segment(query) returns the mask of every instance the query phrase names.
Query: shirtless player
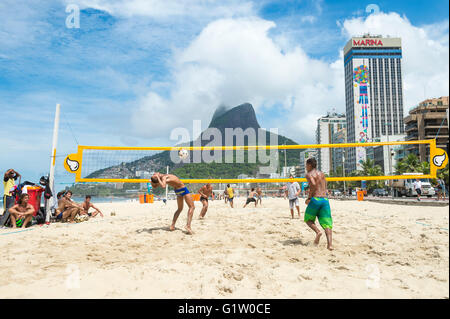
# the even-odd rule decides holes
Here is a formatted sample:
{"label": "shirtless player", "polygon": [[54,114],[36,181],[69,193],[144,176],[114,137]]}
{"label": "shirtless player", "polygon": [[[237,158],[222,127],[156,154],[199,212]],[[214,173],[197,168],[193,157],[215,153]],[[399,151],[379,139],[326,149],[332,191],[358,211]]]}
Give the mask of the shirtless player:
{"label": "shirtless player", "polygon": [[304,220],[309,227],[315,231],[316,235],[315,242],[316,246],[319,242],[322,234],[315,224],[316,217],[318,217],[319,223],[324,230],[326,235],[328,244],[327,247],[329,250],[333,250],[332,243],[332,220],[329,202],[327,195],[327,182],[324,173],[316,169],[317,165],[317,162],[315,158],[309,158],[306,162],[306,168],[307,172],[306,177],[310,188],[309,195],[305,203],[308,205],[305,212]]}
{"label": "shirtless player", "polygon": [[255,208],[257,204],[257,198],[256,200],[257,193],[254,188],[252,188],[249,194],[246,202],[243,207],[244,209],[250,202],[254,202],[255,204]]}
{"label": "shirtless player", "polygon": [[193,234],[191,227],[191,223],[195,207],[191,194],[187,188],[180,180],[177,176],[170,174],[162,174],[158,172],[151,177],[151,183],[153,188],[161,187],[165,189],[166,184],[174,188],[175,193],[177,196],[177,202],[178,208],[175,213],[173,219],[170,229],[171,231],[175,230],[175,225],[178,218],[183,208],[184,200],[189,208],[188,213],[188,217],[187,221],[186,230],[188,234]]}
{"label": "shirtless player", "polygon": [[208,200],[209,196],[211,196],[213,190],[211,185],[209,184],[211,183],[207,183],[207,184],[200,188],[198,192],[200,195],[200,202],[202,203],[203,207],[200,214],[200,219],[203,219],[208,209],[209,203],[208,205]]}
{"label": "shirtless player", "polygon": [[[82,204],[83,209],[82,210],[80,213],[80,215],[87,215],[90,217],[94,217],[98,214],[100,214],[101,217],[104,217],[101,211],[91,203],[91,197],[90,195],[86,195],[85,200]],[[96,211],[90,215],[88,211],[89,211],[90,208],[92,208]]]}
{"label": "shirtless player", "polygon": [[259,202],[260,205],[262,205],[262,191],[260,187],[258,187],[256,188],[257,198],[257,203]]}

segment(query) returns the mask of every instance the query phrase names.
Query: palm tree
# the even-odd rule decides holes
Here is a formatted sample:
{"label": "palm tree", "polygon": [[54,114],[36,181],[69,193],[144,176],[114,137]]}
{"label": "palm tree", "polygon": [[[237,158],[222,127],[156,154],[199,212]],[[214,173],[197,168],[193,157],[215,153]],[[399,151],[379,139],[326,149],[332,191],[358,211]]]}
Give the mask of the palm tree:
{"label": "palm tree", "polygon": [[420,164],[420,162],[418,158],[415,154],[411,153],[412,154],[409,154],[404,158],[396,164],[396,168],[397,174],[409,173],[416,172]]}
{"label": "palm tree", "polygon": [[[383,175],[383,173],[382,169],[379,165],[375,165],[375,164],[374,160],[368,159],[362,163],[362,169],[363,167],[362,174],[364,176],[379,176]],[[371,190],[379,187],[379,181],[368,181],[366,184],[368,190]]]}
{"label": "palm tree", "polygon": [[420,172],[424,174],[429,174],[430,172],[430,164],[427,162],[420,162],[417,167],[417,172]]}

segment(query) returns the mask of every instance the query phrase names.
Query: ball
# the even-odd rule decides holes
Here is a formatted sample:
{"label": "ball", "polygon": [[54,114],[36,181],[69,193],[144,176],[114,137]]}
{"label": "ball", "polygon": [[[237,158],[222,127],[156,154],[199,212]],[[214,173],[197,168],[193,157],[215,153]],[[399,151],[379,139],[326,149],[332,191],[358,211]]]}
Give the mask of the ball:
{"label": "ball", "polygon": [[179,150],[178,154],[181,159],[186,159],[189,155],[188,151],[184,149],[180,149],[182,150]]}

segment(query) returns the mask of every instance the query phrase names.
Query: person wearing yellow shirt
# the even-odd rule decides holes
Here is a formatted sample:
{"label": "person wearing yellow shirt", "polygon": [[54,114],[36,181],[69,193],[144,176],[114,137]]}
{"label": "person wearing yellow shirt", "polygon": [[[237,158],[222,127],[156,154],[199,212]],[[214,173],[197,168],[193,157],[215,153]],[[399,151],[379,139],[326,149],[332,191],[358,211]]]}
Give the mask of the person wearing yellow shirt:
{"label": "person wearing yellow shirt", "polygon": [[231,208],[235,208],[233,206],[234,192],[233,188],[229,186],[231,185],[229,184],[227,184],[228,202],[229,200]]}
{"label": "person wearing yellow shirt", "polygon": [[4,212],[6,212],[10,207],[14,206],[15,202],[14,197],[10,195],[10,190],[15,186],[15,182],[19,177],[19,185],[21,176],[19,173],[12,169],[10,169],[5,172],[4,177],[3,183],[4,189],[3,200]]}

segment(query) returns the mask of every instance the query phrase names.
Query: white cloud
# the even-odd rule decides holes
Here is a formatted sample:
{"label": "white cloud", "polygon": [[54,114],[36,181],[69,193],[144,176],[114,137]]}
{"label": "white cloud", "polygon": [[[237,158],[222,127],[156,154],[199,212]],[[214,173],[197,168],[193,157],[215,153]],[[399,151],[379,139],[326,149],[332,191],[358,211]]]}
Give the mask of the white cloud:
{"label": "white cloud", "polygon": [[420,27],[412,25],[407,18],[396,13],[380,13],[370,15],[366,19],[358,18],[347,20],[343,23],[343,32],[350,37],[369,32],[373,34],[389,35],[392,37],[401,37],[402,41],[402,60],[404,92],[404,109],[406,114],[408,110],[426,98],[448,95],[449,89],[449,71],[448,20],[446,23],[438,23]]}
{"label": "white cloud", "polygon": [[308,22],[309,23],[313,23],[318,19],[314,16],[308,15],[304,16],[303,15],[300,19],[301,22],[304,23]]}
{"label": "white cloud", "polygon": [[[234,106],[246,102],[252,103],[256,110],[263,108],[266,112],[274,104],[280,104],[292,114],[292,119],[283,125],[283,133],[290,132],[290,137],[300,141],[313,138],[314,130],[304,129],[311,121],[311,117],[304,117],[314,109],[314,114],[322,114],[332,106],[338,106],[343,103],[343,71],[339,64],[330,65],[325,62],[309,58],[299,46],[282,47],[268,35],[269,29],[276,27],[273,22],[255,18],[221,19],[208,24],[186,49],[174,54],[173,69],[173,85],[169,97],[163,97],[153,90],[141,101],[139,109],[133,115],[134,127],[139,128],[138,133],[153,137],[157,134],[168,134],[171,128],[179,126],[190,127],[190,122],[186,124],[186,119],[200,119],[207,125],[214,110],[220,104]],[[152,119],[152,129],[145,125],[148,118]]]}

